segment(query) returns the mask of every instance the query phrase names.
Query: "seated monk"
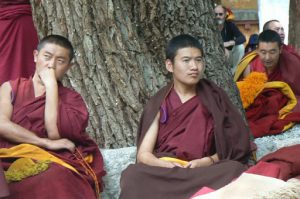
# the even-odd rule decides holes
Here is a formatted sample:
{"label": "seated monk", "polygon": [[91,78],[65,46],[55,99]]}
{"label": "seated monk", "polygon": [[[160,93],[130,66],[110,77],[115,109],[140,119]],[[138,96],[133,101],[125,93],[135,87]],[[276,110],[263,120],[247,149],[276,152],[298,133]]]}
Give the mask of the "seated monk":
{"label": "seated monk", "polygon": [[268,21],[263,25],[263,31],[268,30],[272,30],[278,33],[281,39],[282,43],[282,49],[286,50],[292,53],[297,53],[297,50],[291,45],[285,45],[284,43],[285,37],[285,33],[283,25],[281,24],[279,20],[273,19]]}
{"label": "seated monk", "polygon": [[6,82],[0,87],[0,156],[8,185],[10,194],[9,198],[40,198],[73,198],[98,198],[102,189],[102,183],[101,179],[104,174],[102,156],[96,143],[84,132],[88,122],[88,114],[86,106],[81,96],[76,92],[63,86],[60,81],[63,76],[72,65],[74,53],[71,43],[64,37],[57,35],[50,35],[41,40],[37,48],[33,53],[36,66],[36,70],[33,77],[28,79],[21,78]]}
{"label": "seated monk", "polygon": [[250,149],[249,132],[239,112],[232,104],[224,91],[208,80],[203,78],[204,70],[204,56],[202,48],[198,40],[190,35],[180,35],[171,39],[166,49],[166,69],[173,75],[173,81],[159,91],[156,95],[151,98],[145,107],[140,122],[137,138],[137,163],[129,165],[122,173],[121,180],[121,199],[153,198],[160,199],[170,198],[175,199],[189,198],[199,189],[205,185],[216,189],[222,187],[241,174],[247,167],[247,162],[250,155]]}
{"label": "seated monk", "polygon": [[[271,134],[278,134],[292,126],[293,122],[300,122],[300,106],[298,102],[300,98],[300,57],[296,52],[289,50],[282,46],[282,41],[278,33],[272,30],[265,30],[259,35],[258,42],[258,49],[252,53],[249,54],[241,61],[235,74],[234,80],[239,82],[238,83],[240,90],[241,98],[248,97],[247,101],[250,101],[247,106],[244,106],[251,131],[255,137],[259,137]],[[265,75],[265,82],[260,81],[259,74]],[[247,86],[243,90],[240,84],[246,84]],[[261,87],[257,89],[258,83],[263,83]],[[251,82],[247,80],[251,78]],[[250,100],[252,95],[253,100]]]}

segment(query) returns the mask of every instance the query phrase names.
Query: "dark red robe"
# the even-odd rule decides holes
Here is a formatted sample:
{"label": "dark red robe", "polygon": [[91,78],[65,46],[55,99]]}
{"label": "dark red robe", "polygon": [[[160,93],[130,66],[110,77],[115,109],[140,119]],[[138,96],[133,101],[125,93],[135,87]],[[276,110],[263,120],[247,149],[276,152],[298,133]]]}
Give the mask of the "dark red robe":
{"label": "dark red robe", "polygon": [[0,161],[0,198],[3,197],[8,196],[9,192],[8,190],[8,186],[6,182],[2,166],[1,162],[1,158]]}
{"label": "dark red robe", "polygon": [[[52,154],[60,158],[74,167],[81,173],[81,176],[66,168],[52,162],[49,169],[35,176],[29,177],[19,182],[15,182],[9,183],[10,194],[10,198],[59,198],[63,199],[68,198],[96,198],[95,192],[93,188],[95,184],[91,176],[86,174],[84,168],[72,153],[66,150],[61,150],[57,151],[48,151]],[[76,144],[76,147],[84,157],[89,154],[93,154],[93,161],[90,165],[96,175],[102,190],[102,182],[101,178],[106,174],[103,168],[103,159],[96,143],[87,135],[85,131],[88,121],[88,114],[86,106],[80,95],[76,92],[68,88],[63,87],[60,83],[59,88],[59,108],[58,129],[62,138],[68,138]],[[47,133],[44,124],[45,94],[35,98],[32,79],[18,79],[10,82],[12,89],[12,98],[13,110],[12,121],[29,130],[36,133],[40,137],[47,138]],[[0,148],[7,148],[15,145],[15,144],[4,140],[0,140]],[[5,170],[11,164],[11,159],[1,159]]]}
{"label": "dark red robe", "polygon": [[29,1],[23,0],[13,0],[15,1],[7,0],[1,0],[0,3],[0,72],[0,85],[4,82],[9,80],[14,79],[21,77],[28,77],[33,75],[35,70],[35,66],[33,56],[33,50],[37,48],[38,42],[38,38],[36,30],[33,23],[32,16],[31,7]]}
{"label": "dark red robe", "polygon": [[[157,157],[164,156],[173,156],[188,160],[199,158],[217,153],[221,161],[208,167],[190,168],[166,168],[150,166],[141,163],[133,164],[123,171],[121,178],[121,193],[120,198],[124,199],[149,198],[163,199],[168,198],[178,199],[187,198],[191,196],[199,189],[204,186],[208,186],[216,189],[222,187],[241,174],[246,168],[246,164],[250,155],[249,132],[240,114],[231,103],[224,91],[219,88],[208,80],[202,79],[198,85],[198,95],[176,108],[176,99],[172,106],[176,109],[167,111],[169,115],[166,121],[169,119],[170,124],[165,127],[160,126],[160,128],[167,128],[158,132],[167,134],[158,136],[157,144],[154,151]],[[137,148],[142,141],[144,136],[155,117],[170,90],[171,84],[160,90],[155,96],[151,98],[145,107],[141,119],[137,137]],[[161,122],[165,121],[164,114],[161,112]],[[195,125],[190,123],[200,123]],[[175,114],[173,118],[171,114]]]}
{"label": "dark red robe", "polygon": [[161,121],[156,146],[154,151],[158,157],[165,156],[178,158],[182,160],[188,161],[204,157],[213,155],[215,152],[213,145],[213,123],[211,115],[199,100],[198,96],[195,96],[183,104],[173,88],[170,93],[161,106]]}
{"label": "dark red robe", "polygon": [[250,168],[247,172],[261,175],[273,177],[284,180],[288,180],[288,179],[296,177],[300,175],[300,160],[299,156],[300,152],[300,144],[295,145],[281,148],[277,150],[276,151],[266,155],[259,160],[258,164]]}

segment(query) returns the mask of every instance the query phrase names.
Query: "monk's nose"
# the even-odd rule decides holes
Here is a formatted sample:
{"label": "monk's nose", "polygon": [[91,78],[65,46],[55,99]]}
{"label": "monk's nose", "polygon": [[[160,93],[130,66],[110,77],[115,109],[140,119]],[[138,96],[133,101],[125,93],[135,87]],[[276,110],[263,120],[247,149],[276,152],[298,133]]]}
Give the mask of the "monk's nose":
{"label": "monk's nose", "polygon": [[51,68],[55,68],[55,60],[53,59],[54,60],[50,60],[48,64],[48,67]]}
{"label": "monk's nose", "polygon": [[198,68],[196,61],[191,61],[191,69],[195,70],[196,69]]}

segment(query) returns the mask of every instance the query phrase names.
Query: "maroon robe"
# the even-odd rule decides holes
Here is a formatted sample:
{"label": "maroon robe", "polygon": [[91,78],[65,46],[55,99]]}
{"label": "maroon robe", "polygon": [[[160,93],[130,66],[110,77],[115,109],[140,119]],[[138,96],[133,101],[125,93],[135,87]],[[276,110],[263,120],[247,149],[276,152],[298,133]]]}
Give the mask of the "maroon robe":
{"label": "maroon robe", "polygon": [[288,179],[296,177],[300,175],[300,160],[299,156],[300,152],[300,144],[295,145],[281,148],[277,150],[276,151],[266,155],[259,160],[258,164],[248,169],[247,172],[250,173],[268,176],[284,180],[288,180]]}
{"label": "maroon robe", "polygon": [[36,30],[33,23],[32,16],[31,8],[29,0],[1,0],[0,3],[0,72],[0,85],[4,82],[9,80],[14,79],[21,77],[28,77],[33,75],[35,70],[35,66],[33,58],[33,51],[38,44],[38,38]]}
{"label": "maroon robe", "polygon": [[280,167],[280,173],[278,178],[282,179],[283,180],[287,180],[291,178],[296,177],[300,175],[300,160],[299,156],[300,152],[300,144],[299,144],[291,146],[285,147],[284,147],[272,153],[268,154],[260,159],[260,161],[262,161],[274,164]]}
{"label": "maroon robe", "polygon": [[[96,198],[95,192],[93,188],[95,184],[91,176],[86,174],[84,168],[72,153],[67,150],[60,150],[58,151],[48,151],[52,154],[60,158],[71,165],[79,171],[82,175],[79,175],[70,170],[55,163],[51,163],[49,168],[45,171],[35,176],[29,177],[18,182],[9,183],[10,194],[10,198],[63,198]],[[79,94],[72,90],[64,87],[59,83],[59,108],[58,129],[61,137],[69,139],[75,143],[76,147],[84,157],[89,154],[93,154],[93,161],[90,165],[95,173],[100,184],[100,189],[102,189],[102,183],[101,179],[105,172],[103,169],[103,159],[96,143],[84,132],[88,122],[88,114],[85,103]],[[40,137],[47,138],[47,133],[44,124],[45,94],[35,98],[32,79],[25,79],[21,78],[10,82],[12,89],[12,98],[13,110],[12,121],[25,128],[30,130]],[[0,148],[6,148],[16,145],[2,139],[0,142]],[[11,159],[1,159],[5,170],[11,164]]]}
{"label": "maroon robe", "polygon": [[3,197],[8,196],[9,194],[8,188],[5,178],[1,162],[1,158],[0,161],[0,198]]}
{"label": "maroon robe", "polygon": [[213,139],[213,123],[211,115],[199,100],[198,96],[195,96],[183,104],[182,103],[179,97],[173,88],[170,93],[161,106],[161,121],[156,146],[154,150],[157,156],[164,156],[173,157],[188,161],[195,159],[199,159],[215,153],[215,150],[212,149]]}
{"label": "maroon robe", "polygon": [[[268,76],[268,81],[281,81],[285,82],[290,86],[296,97],[298,103],[291,113],[287,115],[284,119],[279,119],[279,110],[285,106],[288,102],[288,98],[281,92],[277,89],[265,89],[258,95],[253,103],[246,109],[246,113],[249,125],[254,137],[263,137],[261,136],[276,134],[281,133],[285,125],[289,124],[291,122],[300,122],[300,105],[299,101],[300,97],[300,58],[298,54],[294,51],[290,50],[287,46],[283,46],[283,49],[277,66],[271,74],[267,74]],[[258,55],[255,59],[250,62],[250,67],[251,71],[263,72],[266,73],[266,71],[262,62]]]}
{"label": "maroon robe", "polygon": [[[164,101],[170,90],[171,85],[164,87],[153,97],[149,101],[146,106],[142,115],[137,137],[137,146],[138,148],[161,106],[161,122],[166,122],[166,128],[161,123],[157,143],[154,152],[157,157],[168,155],[168,156],[179,157],[186,160],[203,157],[214,153],[218,154],[220,161],[217,163],[207,167],[191,168],[182,168],[178,167],[170,168],[166,168],[151,166],[140,163],[133,164],[123,171],[121,178],[121,199],[152,198],[161,199],[170,198],[177,199],[188,198],[203,186],[208,186],[216,189],[222,187],[241,174],[246,168],[246,164],[250,155],[249,132],[240,114],[232,104],[225,93],[211,82],[202,78],[198,85],[198,95],[176,108],[178,103],[178,99],[172,102]],[[172,110],[164,111],[164,102],[169,103],[166,107]],[[190,123],[199,123],[199,125],[192,124]],[[170,114],[175,114],[174,117]],[[168,115],[164,114],[165,111]]]}

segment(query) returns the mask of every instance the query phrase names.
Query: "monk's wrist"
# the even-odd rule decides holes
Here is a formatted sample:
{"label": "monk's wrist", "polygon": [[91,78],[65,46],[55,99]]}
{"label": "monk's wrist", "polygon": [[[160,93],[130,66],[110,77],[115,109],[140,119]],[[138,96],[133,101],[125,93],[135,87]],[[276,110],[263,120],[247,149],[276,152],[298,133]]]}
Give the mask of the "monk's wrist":
{"label": "monk's wrist", "polygon": [[47,138],[40,138],[40,142],[39,146],[44,148],[48,148],[48,146],[49,146],[51,141]]}
{"label": "monk's wrist", "polygon": [[216,162],[215,161],[212,156],[207,156],[208,160],[209,158],[210,165],[212,165]]}

